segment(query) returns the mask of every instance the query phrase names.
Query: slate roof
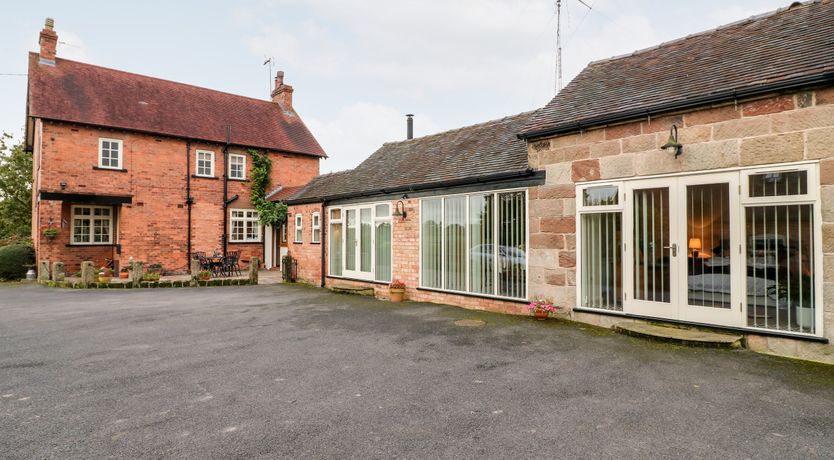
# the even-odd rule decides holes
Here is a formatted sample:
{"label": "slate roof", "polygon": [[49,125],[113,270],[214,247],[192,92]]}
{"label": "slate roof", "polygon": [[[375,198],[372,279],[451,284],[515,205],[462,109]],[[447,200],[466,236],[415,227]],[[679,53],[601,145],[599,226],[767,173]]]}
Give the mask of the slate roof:
{"label": "slate roof", "polygon": [[[713,99],[731,100],[735,97],[773,91],[780,84],[811,82],[819,80],[834,84],[834,0],[822,0],[796,5],[696,34],[631,54],[591,63],[526,124],[521,135],[526,138],[576,130],[582,128],[694,106]],[[669,13],[670,25],[684,19]]]}
{"label": "slate roof", "polygon": [[275,103],[170,81],[58,58],[54,66],[39,64],[38,53],[29,53],[28,116],[222,143],[226,143],[226,126],[232,126],[231,140],[234,145],[267,149],[325,157],[325,152],[296,113],[284,111]]}
{"label": "slate roof", "polygon": [[344,197],[380,193],[414,187],[426,188],[433,185],[458,184],[515,175],[521,176],[529,172],[526,142],[518,138],[517,134],[533,112],[526,112],[521,114],[440,133],[398,142],[386,143],[353,170],[319,176],[287,201],[300,202],[319,201],[323,198]]}

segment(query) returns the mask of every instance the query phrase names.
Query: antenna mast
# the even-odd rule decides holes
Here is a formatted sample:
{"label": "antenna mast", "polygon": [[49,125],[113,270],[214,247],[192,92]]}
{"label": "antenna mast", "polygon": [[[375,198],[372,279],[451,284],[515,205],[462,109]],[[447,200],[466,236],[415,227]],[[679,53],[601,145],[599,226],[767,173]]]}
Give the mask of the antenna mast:
{"label": "antenna mast", "polygon": [[272,65],[274,60],[273,56],[269,58],[265,58],[263,65],[267,65],[268,63],[268,85],[269,91],[268,89],[268,94],[272,94],[271,93],[274,88],[273,87],[273,80]]}
{"label": "antenna mast", "polygon": [[[563,82],[562,75],[562,54],[561,31],[561,10],[562,0],[556,0],[556,19],[557,23],[556,38],[556,46],[557,50],[556,55],[555,84],[555,93],[557,94],[561,91]],[[592,7],[583,0],[576,0],[591,11]]]}
{"label": "antenna mast", "polygon": [[556,55],[555,82],[555,94],[558,94],[562,88],[562,59],[561,36],[561,23],[560,19],[561,7],[561,0],[556,0],[556,18],[557,22],[556,41],[557,52]]}

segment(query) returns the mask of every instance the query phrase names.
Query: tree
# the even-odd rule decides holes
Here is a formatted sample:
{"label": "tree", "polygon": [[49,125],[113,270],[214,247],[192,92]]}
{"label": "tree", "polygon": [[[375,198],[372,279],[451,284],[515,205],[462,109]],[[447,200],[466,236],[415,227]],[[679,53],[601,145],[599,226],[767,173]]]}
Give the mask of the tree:
{"label": "tree", "polygon": [[31,237],[32,197],[32,155],[25,151],[23,141],[15,142],[11,134],[4,132],[0,136],[0,239],[12,237]]}

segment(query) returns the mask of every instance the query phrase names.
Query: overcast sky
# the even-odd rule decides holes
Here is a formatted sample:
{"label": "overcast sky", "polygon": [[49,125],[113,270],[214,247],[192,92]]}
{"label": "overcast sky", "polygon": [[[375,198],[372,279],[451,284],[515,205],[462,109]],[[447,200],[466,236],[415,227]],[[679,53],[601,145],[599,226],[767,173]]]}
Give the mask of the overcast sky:
{"label": "overcast sky", "polygon": [[[31,1],[6,4],[0,22],[0,74],[25,74],[27,51],[37,50],[38,35],[46,16],[54,17],[59,38],[58,56],[267,100],[271,78],[262,63],[265,56],[273,56],[295,90],[293,104],[331,158],[322,163],[322,172],[352,168],[385,142],[405,137],[405,113],[415,113],[415,135],[419,136],[514,114],[544,106],[554,94],[556,3],[552,0],[377,0],[355,1],[322,0],[198,1]],[[623,0],[584,0],[593,7],[590,11],[577,0],[563,0],[563,56],[565,84],[591,61],[629,52],[789,5],[790,0],[717,0],[681,1]],[[0,129],[21,136],[25,117],[26,76],[0,75]]]}

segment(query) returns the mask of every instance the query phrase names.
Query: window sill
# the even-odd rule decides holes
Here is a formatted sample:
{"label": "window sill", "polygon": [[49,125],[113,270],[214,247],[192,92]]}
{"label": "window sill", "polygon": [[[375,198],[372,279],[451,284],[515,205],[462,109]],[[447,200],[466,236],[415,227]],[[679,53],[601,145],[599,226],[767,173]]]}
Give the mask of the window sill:
{"label": "window sill", "polygon": [[231,240],[227,243],[232,244],[262,244],[263,242],[262,240],[254,241],[231,241]]}
{"label": "window sill", "polygon": [[111,168],[107,167],[93,166],[92,168],[93,170],[104,171],[120,172],[125,173],[129,171],[127,169],[119,168]]}
{"label": "window sill", "polygon": [[245,178],[241,179],[242,178],[228,178],[226,179],[230,181],[243,182],[249,182],[250,180]]}
{"label": "window sill", "polygon": [[303,241],[294,241],[293,244],[298,244],[296,245],[304,244]]}
{"label": "window sill", "polygon": [[468,292],[448,290],[439,289],[433,288],[417,287],[417,291],[423,291],[462,296],[466,297],[470,297],[491,299],[509,302],[512,303],[527,304],[530,302],[524,299],[504,297],[500,296],[485,294],[480,294]]}
{"label": "window sill", "polygon": [[114,247],[118,245],[114,243],[69,243],[64,245],[66,246],[64,247]]}
{"label": "window sill", "polygon": [[319,245],[321,244],[321,242],[318,242],[312,241],[314,242],[311,242],[308,244]]}
{"label": "window sill", "polygon": [[326,278],[331,279],[350,281],[367,283],[372,284],[387,286],[391,283],[387,281],[380,281],[364,279],[347,277],[330,275],[326,275]]}
{"label": "window sill", "polygon": [[220,180],[219,179],[219,177],[213,176],[205,176],[193,174],[191,177],[197,179]]}

